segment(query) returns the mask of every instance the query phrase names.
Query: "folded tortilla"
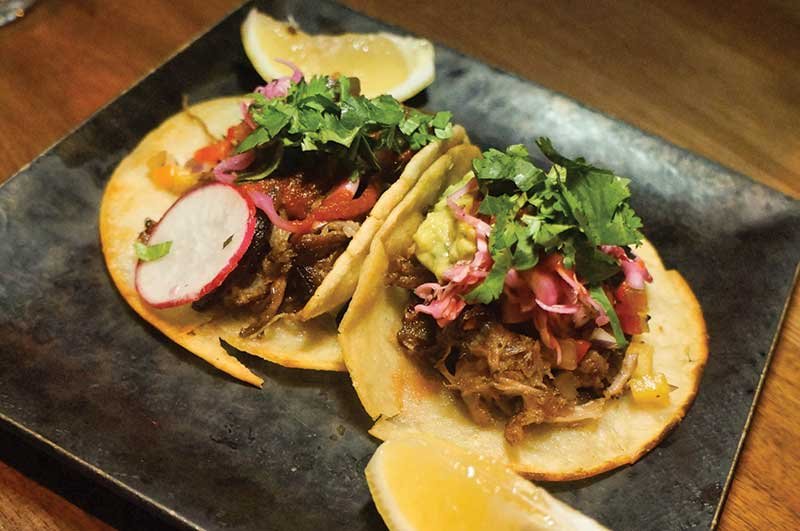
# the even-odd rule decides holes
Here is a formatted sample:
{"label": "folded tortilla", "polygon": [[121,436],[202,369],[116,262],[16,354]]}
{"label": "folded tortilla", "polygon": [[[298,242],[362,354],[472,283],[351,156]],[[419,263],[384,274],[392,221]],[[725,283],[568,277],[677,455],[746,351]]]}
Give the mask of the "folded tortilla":
{"label": "folded tortilla", "polygon": [[134,273],[137,260],[133,245],[147,218],[158,220],[178,196],[155,185],[149,177],[148,162],[159,152],[166,151],[181,165],[192,157],[196,150],[210,143],[210,139],[202,124],[216,137],[223,137],[228,127],[241,122],[240,97],[231,97],[211,100],[192,106],[189,113],[182,112],[168,119],[145,137],[115,170],[105,190],[100,209],[100,236],[107,267],[118,290],[134,310],[169,338],[233,377],[260,387],[263,381],[223,348],[220,340],[240,350],[285,366],[324,370],[346,370],[336,338],[336,324],[334,312],[352,296],[361,266],[368,252],[372,238],[390,213],[434,161],[453,147],[468,141],[464,128],[456,126],[450,139],[430,144],[414,155],[398,179],[380,197],[369,215],[308,303],[297,315],[273,321],[259,336],[241,338],[238,331],[248,323],[230,316],[214,317],[211,312],[197,312],[188,305],[162,310],[152,308],[140,299],[134,285]]}
{"label": "folded tortilla", "polygon": [[[651,449],[682,419],[696,394],[708,353],[706,329],[700,306],[688,284],[677,271],[667,270],[653,246],[648,241],[634,251],[645,260],[654,282],[647,286],[651,332],[638,337],[654,347],[653,370],[664,374],[674,388],[667,406],[647,406],[635,402],[628,391],[620,398],[609,400],[600,419],[569,425],[543,425],[527,426],[524,441],[512,446],[504,438],[504,423],[498,420],[494,425],[482,427],[473,422],[459,396],[442,385],[442,377],[431,368],[414,362],[406,356],[396,338],[411,294],[407,290],[386,285],[385,279],[392,257],[407,255],[413,244],[413,236],[428,211],[450,184],[459,180],[470,167],[462,171],[441,172],[423,177],[392,213],[373,239],[369,256],[362,267],[357,288],[340,326],[339,340],[354,386],[365,409],[376,422],[369,433],[383,440],[411,432],[431,433],[489,457],[505,460],[517,471],[533,479],[556,481],[584,478],[634,462]],[[446,154],[468,149],[459,147]]]}

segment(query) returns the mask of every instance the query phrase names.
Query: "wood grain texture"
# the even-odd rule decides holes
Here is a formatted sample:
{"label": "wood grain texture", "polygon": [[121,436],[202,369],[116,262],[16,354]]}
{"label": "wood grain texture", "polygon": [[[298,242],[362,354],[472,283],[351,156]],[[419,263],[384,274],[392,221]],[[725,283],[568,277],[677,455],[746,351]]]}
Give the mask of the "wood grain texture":
{"label": "wood grain texture", "polygon": [[37,484],[6,464],[0,462],[0,530],[27,529],[35,529],[45,531],[104,531],[112,528],[88,514],[53,492]]}
{"label": "wood grain texture", "polygon": [[[800,6],[791,0],[759,2],[678,0],[651,5],[643,2],[527,2],[520,0],[502,2],[476,1],[459,3],[416,0],[345,0],[351,7],[472,55],[558,91],[752,177],[793,196],[800,197]],[[205,29],[238,4],[238,0],[172,1],[41,0],[24,19],[0,30],[0,182],[168,57],[189,38]],[[721,529],[799,529],[800,525],[800,389],[791,377],[800,370],[800,290],[795,290],[721,522]],[[103,529],[102,523],[0,462],[0,529],[56,528],[61,529]],[[9,454],[0,452],[0,460],[11,461]]]}

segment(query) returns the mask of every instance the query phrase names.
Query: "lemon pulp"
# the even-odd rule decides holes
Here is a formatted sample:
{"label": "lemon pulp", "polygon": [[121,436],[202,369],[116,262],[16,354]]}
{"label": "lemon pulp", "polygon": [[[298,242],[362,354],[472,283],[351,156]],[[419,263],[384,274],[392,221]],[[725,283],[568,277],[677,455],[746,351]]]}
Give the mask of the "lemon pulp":
{"label": "lemon pulp", "polygon": [[461,448],[428,436],[418,435],[389,440],[379,448],[367,467],[367,480],[377,507],[390,529],[397,531],[415,530],[420,531],[445,529],[460,531],[490,529],[497,531],[523,529],[604,529],[599,524],[555,499],[542,489],[518,476],[501,463],[469,452]]}
{"label": "lemon pulp", "polygon": [[[346,76],[374,80],[368,89],[376,95],[388,92],[391,88],[403,82],[408,74],[408,68],[404,59],[393,42],[380,35],[362,35],[349,33],[337,36],[322,35],[313,37],[289,25],[270,19],[270,24],[262,30],[269,33],[271,52],[275,58],[284,58],[302,66],[305,75],[338,73]],[[288,67],[280,65],[287,75],[292,74]]]}
{"label": "lemon pulp", "polygon": [[306,76],[339,74],[359,78],[362,92],[367,98],[383,94],[391,94],[401,101],[416,94],[430,84],[434,79],[433,46],[429,41],[385,33],[362,34],[350,33],[335,35],[310,35],[289,23],[278,21],[253,9],[242,25],[242,38],[245,49],[253,65],[263,78],[268,79],[291,74],[290,68],[277,62],[277,58],[295,63]]}

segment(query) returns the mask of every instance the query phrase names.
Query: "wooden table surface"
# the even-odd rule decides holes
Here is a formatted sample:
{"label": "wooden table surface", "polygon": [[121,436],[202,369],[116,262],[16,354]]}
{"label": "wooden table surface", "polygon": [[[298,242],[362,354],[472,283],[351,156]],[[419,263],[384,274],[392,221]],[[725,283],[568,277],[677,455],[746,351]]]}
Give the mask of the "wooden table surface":
{"label": "wooden table surface", "polygon": [[[758,2],[674,0],[659,7],[636,2],[524,2],[463,2],[454,10],[450,1],[346,0],[352,7],[528,78],[750,176],[800,199],[800,4],[791,0]],[[238,4],[240,0],[174,1],[41,0],[24,18],[0,30],[0,183],[172,54],[181,45],[211,25]],[[722,518],[721,529],[800,529],[800,386],[789,376],[800,370],[800,290],[795,289]],[[150,527],[146,517],[68,469],[34,451],[8,442],[0,445],[0,529],[97,529]]]}

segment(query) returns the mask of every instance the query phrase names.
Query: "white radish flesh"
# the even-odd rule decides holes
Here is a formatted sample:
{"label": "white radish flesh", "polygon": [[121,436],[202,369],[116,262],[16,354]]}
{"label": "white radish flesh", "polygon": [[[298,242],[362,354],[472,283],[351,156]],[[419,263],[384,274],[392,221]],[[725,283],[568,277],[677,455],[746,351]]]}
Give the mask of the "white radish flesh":
{"label": "white radish flesh", "polygon": [[236,266],[251,243],[255,226],[255,208],[252,202],[234,186],[216,182],[190,190],[179,198],[166,212],[151,233],[148,245],[172,241],[170,251],[165,256],[149,262],[139,260],[136,271],[136,288],[141,297],[149,304],[158,308],[166,308],[189,303],[197,300],[219,286]]}

